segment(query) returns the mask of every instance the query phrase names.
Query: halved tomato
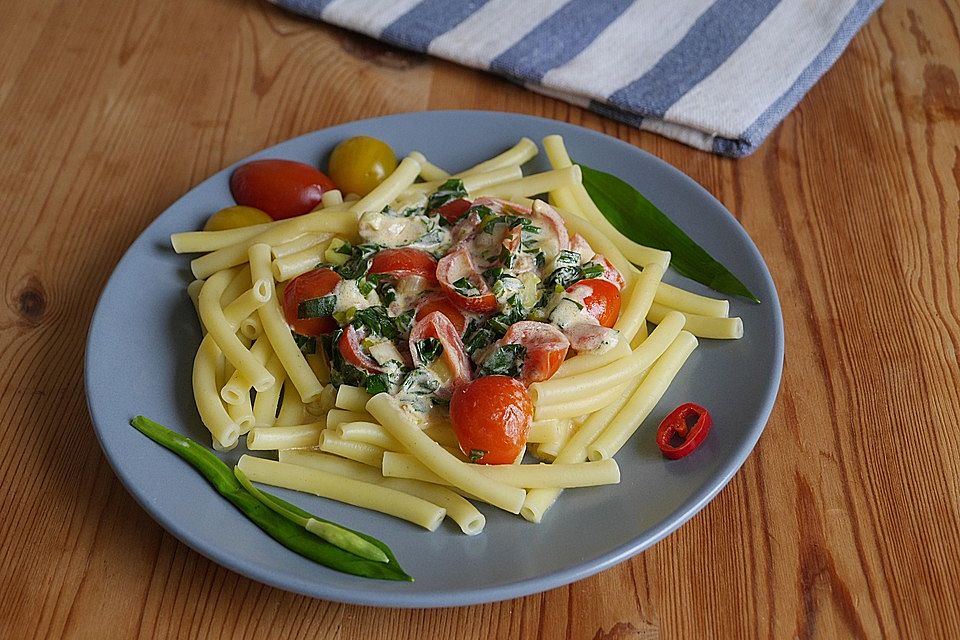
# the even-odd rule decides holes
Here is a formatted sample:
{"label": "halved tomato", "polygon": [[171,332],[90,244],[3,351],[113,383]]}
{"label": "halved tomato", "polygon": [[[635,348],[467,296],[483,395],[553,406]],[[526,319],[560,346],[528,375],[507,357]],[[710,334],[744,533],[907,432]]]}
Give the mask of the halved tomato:
{"label": "halved tomato", "polygon": [[604,268],[604,273],[598,277],[612,283],[620,290],[624,289],[625,281],[622,275],[619,271],[606,257],[601,254],[597,254],[590,260]]}
{"label": "halved tomato", "polygon": [[295,278],[288,283],[284,291],[283,300],[283,310],[287,322],[296,333],[309,336],[317,336],[334,331],[337,327],[336,321],[330,316],[316,318],[302,319],[298,318],[298,305],[305,300],[323,297],[331,294],[342,279],[337,273],[329,269],[322,268],[310,271]]}
{"label": "halved tomato", "polygon": [[380,251],[374,255],[368,273],[375,274],[387,273],[398,277],[404,277],[414,275],[422,277],[429,281],[434,287],[437,283],[437,260],[427,252],[412,248],[388,248]]}
{"label": "halved tomato", "polygon": [[519,344],[526,348],[526,354],[520,380],[525,386],[551,378],[563,363],[570,345],[569,339],[555,326],[547,323],[532,321],[521,321],[511,325],[504,336],[497,344],[501,346],[508,344]]}
{"label": "halved tomato", "polygon": [[417,343],[427,338],[436,338],[443,347],[441,358],[449,374],[449,380],[441,380],[442,385],[438,393],[441,397],[450,395],[454,389],[469,381],[471,374],[471,365],[460,336],[452,322],[442,313],[437,310],[428,314],[413,325],[410,333],[409,344],[414,366],[417,367],[429,364],[422,361],[419,355],[419,351],[416,347]]}
{"label": "halved tomato", "polygon": [[596,319],[602,327],[613,327],[619,316],[621,301],[620,291],[616,285],[608,280],[599,278],[582,280],[568,287],[566,291],[574,297],[582,300],[586,311]]}
{"label": "halved tomato", "polygon": [[[476,313],[491,313],[497,310],[497,302],[494,295],[475,266],[468,250],[461,246],[452,250],[445,256],[439,260],[437,268],[437,276],[441,288],[447,297],[459,308]],[[459,291],[456,285],[462,282],[477,293],[468,294],[462,287]]]}
{"label": "halved tomato", "polygon": [[416,311],[415,320],[419,321],[434,311],[442,313],[454,326],[459,334],[462,335],[466,327],[467,322],[463,313],[442,293],[435,293],[428,296],[421,301],[417,307]]}
{"label": "halved tomato", "polygon": [[437,212],[449,222],[454,223],[460,219],[471,206],[471,201],[461,198],[446,203],[438,208]]}
{"label": "halved tomato", "polygon": [[378,363],[364,352],[361,343],[362,338],[359,333],[353,325],[348,325],[343,331],[338,341],[337,347],[345,360],[354,366],[362,370],[373,373],[382,371]]}

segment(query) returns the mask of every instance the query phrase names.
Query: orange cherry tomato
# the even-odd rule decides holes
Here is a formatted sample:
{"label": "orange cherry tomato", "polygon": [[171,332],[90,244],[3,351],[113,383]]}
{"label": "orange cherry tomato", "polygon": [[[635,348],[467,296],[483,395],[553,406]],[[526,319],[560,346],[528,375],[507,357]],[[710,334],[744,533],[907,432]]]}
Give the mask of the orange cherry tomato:
{"label": "orange cherry tomato", "polygon": [[450,411],[452,426],[462,450],[471,461],[483,464],[508,464],[513,462],[524,448],[532,420],[533,404],[523,384],[517,380],[508,376],[494,375],[479,378],[457,389],[450,400]]}
{"label": "orange cherry tomato", "polygon": [[338,326],[336,322],[331,316],[303,319],[298,318],[298,305],[305,300],[322,297],[331,294],[337,285],[343,279],[335,272],[326,268],[312,270],[297,277],[290,281],[284,290],[283,301],[283,310],[287,322],[296,333],[309,336],[317,336],[334,331]]}
{"label": "orange cherry tomato", "polygon": [[570,345],[569,341],[559,329],[551,324],[533,321],[520,321],[512,325],[497,345],[519,344],[525,347],[526,353],[520,379],[525,386],[551,378],[563,363]]}
{"label": "orange cherry tomato", "polygon": [[398,277],[404,277],[413,275],[423,277],[433,286],[437,286],[437,260],[427,252],[418,249],[408,248],[398,248],[396,249],[384,249],[375,254],[372,260],[369,273],[374,274],[388,273]]}
{"label": "orange cherry tomato", "polygon": [[598,278],[581,280],[567,288],[566,292],[579,295],[584,287],[590,289],[584,297],[583,302],[588,313],[598,320],[601,326],[610,328],[614,326],[619,316],[621,301],[620,292],[616,285],[605,279]]}
{"label": "orange cherry tomato", "polygon": [[230,188],[234,198],[239,205],[250,206],[264,211],[275,220],[289,218],[310,212],[319,205],[324,192],[335,188],[334,183],[324,174],[312,166],[299,162],[280,159],[266,159],[249,162],[235,169],[230,179]]}
{"label": "orange cherry tomato", "polygon": [[416,311],[415,320],[419,321],[431,313],[436,312],[440,312],[449,319],[461,336],[466,328],[467,321],[463,313],[442,293],[436,293],[424,299],[418,306]]}

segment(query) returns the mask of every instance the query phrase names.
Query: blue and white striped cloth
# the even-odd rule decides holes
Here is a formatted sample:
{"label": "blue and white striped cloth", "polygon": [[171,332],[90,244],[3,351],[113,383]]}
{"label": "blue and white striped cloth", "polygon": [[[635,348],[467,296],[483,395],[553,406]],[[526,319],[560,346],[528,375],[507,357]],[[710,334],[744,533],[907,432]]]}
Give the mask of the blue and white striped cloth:
{"label": "blue and white striped cloth", "polygon": [[704,150],[737,158],[752,152],[834,62],[882,0],[270,0],[294,12],[357,31],[392,44],[500,74],[535,90]]}

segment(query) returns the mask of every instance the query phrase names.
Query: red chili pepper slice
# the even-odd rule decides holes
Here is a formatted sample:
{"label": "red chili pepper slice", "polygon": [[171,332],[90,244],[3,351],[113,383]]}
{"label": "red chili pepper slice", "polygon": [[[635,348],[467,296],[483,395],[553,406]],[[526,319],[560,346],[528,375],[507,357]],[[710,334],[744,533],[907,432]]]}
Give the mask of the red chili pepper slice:
{"label": "red chili pepper slice", "polygon": [[[712,425],[712,418],[708,410],[693,403],[685,403],[673,410],[660,424],[657,434],[657,443],[663,455],[669,459],[679,459],[693,452],[705,439]],[[675,447],[671,442],[676,437],[682,438],[682,443]]]}

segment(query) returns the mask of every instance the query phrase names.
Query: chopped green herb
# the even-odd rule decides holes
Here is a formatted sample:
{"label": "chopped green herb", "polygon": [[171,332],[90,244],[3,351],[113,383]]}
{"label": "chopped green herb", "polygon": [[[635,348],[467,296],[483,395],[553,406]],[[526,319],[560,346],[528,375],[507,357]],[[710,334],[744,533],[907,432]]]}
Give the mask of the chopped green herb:
{"label": "chopped green herb", "polygon": [[581,255],[577,252],[566,250],[562,250],[556,255],[554,263],[556,268],[567,266],[579,266]]}
{"label": "chopped green herb", "polygon": [[291,331],[293,338],[301,352],[305,354],[315,354],[317,349],[317,339],[313,336],[307,336]]}
{"label": "chopped green herb", "polygon": [[480,295],[480,291],[468,278],[464,277],[452,283],[452,286],[456,292],[467,297],[475,297]]}
{"label": "chopped green herb", "polygon": [[366,296],[370,293],[375,289],[375,276],[363,276],[357,280],[357,285],[359,292],[360,290],[361,295]]}
{"label": "chopped green herb", "polygon": [[558,286],[564,289],[583,278],[583,274],[582,269],[578,266],[564,266],[556,269],[546,278],[545,283],[547,287],[554,287]]}
{"label": "chopped green herb", "polygon": [[451,201],[466,197],[467,193],[464,187],[462,180],[456,179],[450,179],[445,182],[435,191],[428,198],[426,206],[428,210],[434,210],[439,208]]}
{"label": "chopped green herb", "polygon": [[400,394],[423,395],[428,395],[433,393],[440,388],[440,381],[434,374],[425,368],[421,367],[413,370],[407,374],[402,383],[400,389]]}
{"label": "chopped green herb", "polygon": [[397,337],[400,332],[393,318],[389,316],[386,309],[382,306],[373,306],[361,310],[357,310],[352,321],[353,325],[358,328],[367,328],[371,333],[391,340]]}
{"label": "chopped green herb", "polygon": [[297,315],[299,319],[319,318],[333,315],[337,300],[336,295],[328,295],[322,297],[307,299],[299,303],[297,311]]}
{"label": "chopped green herb", "polygon": [[471,449],[468,457],[471,462],[477,462],[485,456],[487,455],[488,451],[483,450],[479,449]]}
{"label": "chopped green herb", "polygon": [[597,278],[603,275],[605,271],[604,267],[596,263],[588,262],[581,267],[582,273],[584,279],[590,279]]}
{"label": "chopped green herb", "polygon": [[478,376],[495,375],[504,375],[514,377],[519,377],[522,372],[526,355],[526,349],[523,345],[517,344],[508,344],[497,348],[485,361],[478,372]]}
{"label": "chopped green herb", "polygon": [[366,392],[372,395],[384,392],[388,392],[389,386],[389,380],[387,374],[382,373],[376,374],[367,375],[365,383]]}
{"label": "chopped green herb", "polygon": [[436,360],[443,353],[443,345],[437,338],[429,337],[416,342],[415,347],[419,360],[425,364],[428,364]]}

